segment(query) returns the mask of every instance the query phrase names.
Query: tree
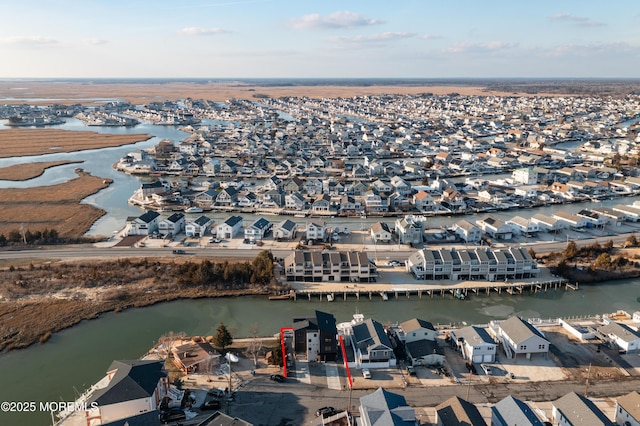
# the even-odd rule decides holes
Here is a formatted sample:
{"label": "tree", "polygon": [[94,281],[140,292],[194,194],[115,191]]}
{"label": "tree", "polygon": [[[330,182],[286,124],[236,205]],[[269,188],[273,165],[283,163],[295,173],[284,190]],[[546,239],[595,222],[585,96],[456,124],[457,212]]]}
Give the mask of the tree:
{"label": "tree", "polygon": [[276,344],[272,349],[271,351],[271,355],[267,360],[270,365],[284,366],[283,361],[282,348],[280,344]]}
{"label": "tree", "polygon": [[595,268],[608,270],[612,267],[611,259],[610,255],[607,253],[601,253],[596,259],[594,263]]}
{"label": "tree", "polygon": [[536,259],[536,255],[537,255],[534,249],[533,248],[529,248],[528,252],[531,257],[535,260]]}
{"label": "tree", "polygon": [[569,260],[576,256],[578,252],[578,249],[576,244],[572,239],[567,245],[564,251],[563,250],[563,255],[565,259]]}
{"label": "tree", "polygon": [[638,245],[638,241],[635,235],[630,235],[625,241],[624,247],[637,247]]}
{"label": "tree", "polygon": [[262,340],[258,338],[260,324],[256,322],[251,325],[250,330],[252,338],[251,342],[248,348],[248,353],[253,356],[254,362],[254,367],[258,367],[258,357],[259,353],[262,348]]}
{"label": "tree", "polygon": [[224,350],[226,346],[230,346],[233,342],[233,338],[231,334],[225,325],[221,322],[218,327],[215,335],[213,339],[214,346],[215,346]]}

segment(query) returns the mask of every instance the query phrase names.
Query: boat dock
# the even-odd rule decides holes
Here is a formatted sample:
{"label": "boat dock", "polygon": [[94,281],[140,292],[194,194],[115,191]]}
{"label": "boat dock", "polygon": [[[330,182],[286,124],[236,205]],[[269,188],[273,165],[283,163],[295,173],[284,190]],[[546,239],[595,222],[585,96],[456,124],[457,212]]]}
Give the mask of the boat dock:
{"label": "boat dock", "polygon": [[550,280],[540,281],[512,282],[466,282],[449,285],[431,284],[414,284],[402,286],[389,284],[367,283],[360,284],[344,283],[314,283],[300,282],[290,283],[293,288],[290,299],[295,301],[299,298],[308,300],[331,301],[341,298],[345,301],[352,297],[358,300],[365,298],[372,300],[377,297],[383,300],[417,297],[419,298],[450,297],[463,300],[471,295],[490,297],[491,293],[515,295],[532,294],[554,290],[579,290],[579,283],[571,283],[561,278],[555,278]]}

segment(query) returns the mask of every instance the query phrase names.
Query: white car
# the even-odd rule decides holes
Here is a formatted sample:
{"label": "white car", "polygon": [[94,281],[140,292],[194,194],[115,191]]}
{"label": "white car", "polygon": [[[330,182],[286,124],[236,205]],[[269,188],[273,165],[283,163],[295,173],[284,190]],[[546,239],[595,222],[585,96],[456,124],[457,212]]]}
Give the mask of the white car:
{"label": "white car", "polygon": [[370,371],[367,369],[363,369],[362,372],[363,377],[366,379],[371,379],[372,376],[371,375]]}

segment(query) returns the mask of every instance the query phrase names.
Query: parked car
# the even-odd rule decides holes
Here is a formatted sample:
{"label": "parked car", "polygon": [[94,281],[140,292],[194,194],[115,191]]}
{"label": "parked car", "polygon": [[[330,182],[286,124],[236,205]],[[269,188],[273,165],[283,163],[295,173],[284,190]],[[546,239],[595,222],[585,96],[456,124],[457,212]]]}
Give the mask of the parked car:
{"label": "parked car", "polygon": [[322,407],[316,411],[316,416],[321,417],[319,416],[325,417],[326,415],[327,414],[332,413],[336,411],[334,407]]}
{"label": "parked car", "polygon": [[287,379],[283,376],[279,374],[274,374],[270,376],[270,380],[280,383],[287,381],[285,380]]}
{"label": "parked car", "polygon": [[371,379],[372,376],[371,375],[370,371],[367,369],[363,369],[362,372],[364,378],[367,379]]}
{"label": "parked car", "polygon": [[181,249],[174,249],[173,252],[173,254],[181,255],[185,254],[185,251]]}
{"label": "parked car", "polygon": [[409,376],[416,376],[417,374],[415,368],[412,366],[407,366],[407,368],[406,369]]}
{"label": "parked car", "polygon": [[397,260],[391,260],[387,262],[387,266],[394,267],[400,266],[400,262]]}

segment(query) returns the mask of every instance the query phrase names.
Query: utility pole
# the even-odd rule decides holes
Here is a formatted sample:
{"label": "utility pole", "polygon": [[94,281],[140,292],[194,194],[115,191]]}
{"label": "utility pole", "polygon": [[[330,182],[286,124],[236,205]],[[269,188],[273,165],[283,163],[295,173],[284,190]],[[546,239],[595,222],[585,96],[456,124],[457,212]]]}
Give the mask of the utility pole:
{"label": "utility pole", "polygon": [[588,397],[589,380],[591,367],[591,363],[590,362],[587,374],[585,389],[585,393],[584,396],[587,397]]}

